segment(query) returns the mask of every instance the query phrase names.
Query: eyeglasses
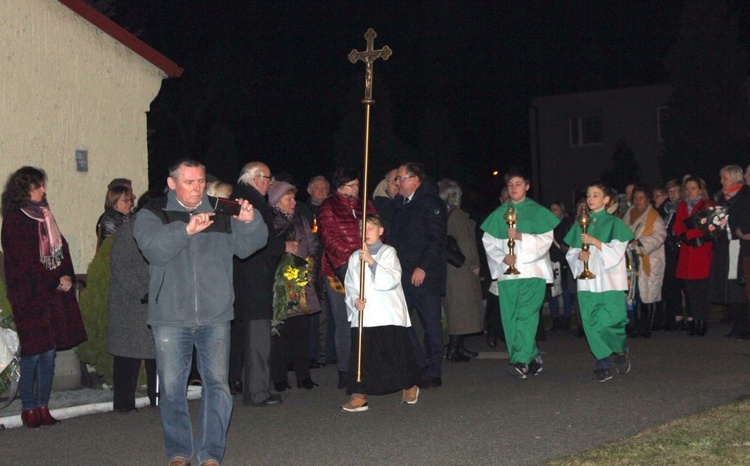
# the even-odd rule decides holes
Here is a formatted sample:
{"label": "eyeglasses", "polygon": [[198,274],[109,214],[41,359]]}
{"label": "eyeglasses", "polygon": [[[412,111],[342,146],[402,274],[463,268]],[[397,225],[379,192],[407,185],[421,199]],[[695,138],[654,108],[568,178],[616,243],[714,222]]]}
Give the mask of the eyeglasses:
{"label": "eyeglasses", "polygon": [[269,181],[273,181],[275,177],[262,174],[257,175],[262,178],[268,179]]}
{"label": "eyeglasses", "polygon": [[394,182],[403,182],[411,178],[413,178],[416,176],[414,175],[409,175],[407,176],[398,176],[394,178]]}
{"label": "eyeglasses", "polygon": [[349,184],[344,184],[343,186],[351,188],[357,188],[361,185],[358,183],[351,183]]}

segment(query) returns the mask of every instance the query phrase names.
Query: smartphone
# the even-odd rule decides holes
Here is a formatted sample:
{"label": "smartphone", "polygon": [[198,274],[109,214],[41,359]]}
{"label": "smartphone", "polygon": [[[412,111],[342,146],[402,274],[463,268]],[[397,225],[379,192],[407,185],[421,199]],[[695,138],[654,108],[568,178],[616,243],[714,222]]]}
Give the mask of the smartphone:
{"label": "smartphone", "polygon": [[222,198],[209,196],[209,201],[215,212],[218,213],[233,216],[239,215],[241,210],[241,205],[237,202],[233,200],[229,199]]}

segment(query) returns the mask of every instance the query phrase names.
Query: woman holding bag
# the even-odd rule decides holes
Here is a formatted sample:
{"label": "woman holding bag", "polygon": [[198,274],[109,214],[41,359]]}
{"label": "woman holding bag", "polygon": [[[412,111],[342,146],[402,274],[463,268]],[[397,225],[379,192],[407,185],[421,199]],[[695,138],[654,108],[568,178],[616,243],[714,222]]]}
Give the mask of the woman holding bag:
{"label": "woman holding bag", "polygon": [[438,184],[441,198],[446,203],[448,215],[447,229],[448,235],[454,237],[465,259],[462,265],[457,267],[449,263],[447,267],[446,293],[442,300],[442,304],[448,323],[449,342],[445,358],[450,362],[466,362],[479,354],[464,348],[464,335],[482,332],[484,315],[482,304],[482,295],[479,274],[480,267],[478,250],[476,240],[476,224],[461,207],[462,191],[458,183],[449,179],[443,179]]}

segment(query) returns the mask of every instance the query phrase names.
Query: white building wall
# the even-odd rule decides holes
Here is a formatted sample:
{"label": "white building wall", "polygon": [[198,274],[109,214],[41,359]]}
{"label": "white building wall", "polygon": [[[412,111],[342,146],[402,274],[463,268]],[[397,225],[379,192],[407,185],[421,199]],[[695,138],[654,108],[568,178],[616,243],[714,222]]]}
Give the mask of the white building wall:
{"label": "white building wall", "polygon": [[[55,0],[0,0],[0,150],[0,176],[3,186],[9,175],[25,164],[43,168],[48,174],[48,200],[63,234],[69,242],[76,273],[84,273],[95,251],[95,221],[102,212],[108,181],[116,177],[131,178],[136,196],[147,188],[147,112],[166,74],[153,65]],[[75,150],[88,150],[89,172],[76,171]]]}

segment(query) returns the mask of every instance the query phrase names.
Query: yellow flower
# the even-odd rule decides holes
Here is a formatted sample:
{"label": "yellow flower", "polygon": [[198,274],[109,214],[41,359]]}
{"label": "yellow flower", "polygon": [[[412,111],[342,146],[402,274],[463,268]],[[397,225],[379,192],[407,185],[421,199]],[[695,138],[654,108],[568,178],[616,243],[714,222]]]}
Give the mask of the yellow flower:
{"label": "yellow flower", "polygon": [[292,266],[289,266],[284,273],[284,277],[288,280],[294,280],[298,277],[299,273],[299,270],[291,267]]}

